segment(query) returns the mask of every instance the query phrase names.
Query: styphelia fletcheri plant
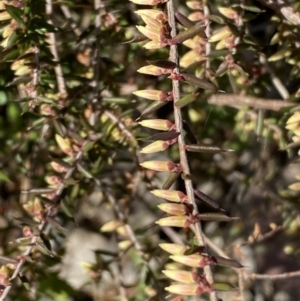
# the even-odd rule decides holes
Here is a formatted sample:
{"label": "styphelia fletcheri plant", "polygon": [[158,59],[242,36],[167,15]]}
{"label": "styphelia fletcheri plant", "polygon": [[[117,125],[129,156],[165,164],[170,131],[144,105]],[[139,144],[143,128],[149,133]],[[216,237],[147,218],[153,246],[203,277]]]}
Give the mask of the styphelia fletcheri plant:
{"label": "styphelia fletcheri plant", "polygon": [[[162,4],[162,8],[141,9],[136,12],[146,24],[137,26],[138,31],[148,40],[143,47],[147,49],[160,49],[166,47],[170,47],[170,56],[164,60],[159,60],[148,62],[149,64],[139,69],[139,73],[156,76],[167,75],[172,81],[172,91],[150,90],[140,90],[133,92],[136,96],[154,101],[146,107],[138,119],[140,125],[152,129],[163,131],[151,137],[155,141],[141,149],[142,154],[151,154],[163,151],[172,145],[177,144],[180,156],[180,162],[164,161],[145,161],[139,165],[144,168],[159,172],[166,172],[170,174],[162,188],[151,191],[154,195],[169,202],[158,205],[159,209],[168,215],[155,222],[162,227],[177,227],[186,229],[191,228],[195,235],[196,241],[195,245],[181,245],[170,243],[159,244],[161,248],[171,254],[170,259],[185,266],[193,268],[192,270],[188,270],[183,267],[162,272],[174,282],[164,290],[180,296],[197,296],[209,292],[212,300],[217,300],[216,290],[228,290],[233,287],[229,284],[214,282],[210,266],[218,264],[238,268],[242,268],[238,262],[210,255],[206,253],[201,225],[201,221],[231,221],[235,219],[226,215],[215,201],[199,190],[194,190],[186,151],[197,152],[221,152],[226,150],[216,147],[211,148],[196,144],[188,144],[185,135],[181,109],[196,100],[200,92],[194,92],[181,97],[180,83],[186,83],[204,90],[210,90],[214,92],[218,92],[217,86],[209,80],[197,77],[192,74],[180,71],[180,61],[176,45],[183,43],[191,46],[192,50],[184,57],[183,68],[196,61],[205,61],[205,44],[209,42],[206,36],[204,23],[200,18],[195,22],[175,11],[173,0],[130,0],[139,5],[150,5],[154,6]],[[144,119],[166,104],[173,101],[174,122],[162,119]],[[217,212],[200,214],[196,204],[196,198],[217,210]],[[185,183],[185,192],[171,189],[178,176],[182,177]],[[183,25],[186,29],[177,34],[177,24]],[[198,273],[197,268],[204,268],[204,275]],[[223,32],[219,39],[225,38]],[[199,48],[196,53],[196,44]],[[204,52],[199,54],[199,49]],[[202,14],[197,14],[198,18]]]}

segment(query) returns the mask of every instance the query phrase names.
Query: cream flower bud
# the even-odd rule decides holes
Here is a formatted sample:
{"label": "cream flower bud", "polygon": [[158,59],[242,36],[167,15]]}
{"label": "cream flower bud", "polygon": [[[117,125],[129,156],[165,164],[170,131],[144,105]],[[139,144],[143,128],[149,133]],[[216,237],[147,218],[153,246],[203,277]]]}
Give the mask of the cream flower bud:
{"label": "cream flower bud", "polygon": [[177,190],[173,190],[155,189],[157,190],[152,190],[151,193],[158,197],[165,199],[172,202],[186,202],[187,200],[187,196],[182,192]]}

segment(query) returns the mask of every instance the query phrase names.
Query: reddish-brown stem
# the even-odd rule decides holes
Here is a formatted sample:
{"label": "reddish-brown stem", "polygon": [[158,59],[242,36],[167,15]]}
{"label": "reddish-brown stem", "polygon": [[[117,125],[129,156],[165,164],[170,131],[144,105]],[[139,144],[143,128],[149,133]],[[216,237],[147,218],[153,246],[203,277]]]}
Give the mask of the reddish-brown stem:
{"label": "reddish-brown stem", "polygon": [[[174,106],[174,116],[176,127],[176,131],[182,133],[178,138],[178,144],[180,156],[180,161],[184,176],[184,180],[189,203],[193,205],[196,215],[198,212],[194,196],[194,191],[192,183],[190,174],[190,170],[185,147],[185,140],[183,134],[183,122],[182,118],[181,109]],[[177,35],[175,16],[174,1],[170,0],[167,4],[168,14],[168,19],[171,29],[171,36],[172,38]],[[179,57],[177,47],[177,45],[170,45],[170,60],[176,63],[175,73],[180,74],[179,65]],[[202,230],[201,223],[195,223],[195,230],[197,241],[200,247],[205,245],[204,238]],[[180,99],[180,88],[178,80],[172,80],[173,91],[174,103]],[[213,277],[211,268],[207,265],[204,269],[207,278],[210,284],[213,286]],[[217,301],[217,297],[216,292],[210,292],[210,301]]]}

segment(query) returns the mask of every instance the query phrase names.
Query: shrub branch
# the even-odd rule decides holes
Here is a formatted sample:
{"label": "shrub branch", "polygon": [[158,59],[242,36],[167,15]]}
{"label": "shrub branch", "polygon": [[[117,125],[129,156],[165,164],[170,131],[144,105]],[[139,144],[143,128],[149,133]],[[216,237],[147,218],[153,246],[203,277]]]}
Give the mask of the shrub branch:
{"label": "shrub branch", "polygon": [[[199,213],[197,207],[194,196],[194,191],[191,178],[189,165],[185,148],[185,139],[183,133],[183,123],[181,109],[175,106],[176,101],[180,99],[180,90],[179,81],[173,79],[172,82],[174,102],[174,118],[176,127],[176,131],[181,133],[178,138],[178,145],[179,149],[180,159],[181,166],[183,170],[185,186],[188,199],[189,203],[193,205],[195,213],[197,214]],[[168,18],[171,29],[171,38],[175,37],[177,33],[176,26],[175,16],[174,1],[170,0],[167,4],[168,12]],[[177,45],[170,45],[170,60],[175,62],[178,67],[174,69],[177,74],[180,74],[179,69],[179,57],[178,52]],[[204,236],[202,231],[201,222],[195,224],[195,232],[197,241],[200,247],[205,245]],[[207,265],[204,269],[207,279],[213,287],[213,277],[211,267]],[[217,301],[217,296],[215,291],[210,293],[210,301]]]}

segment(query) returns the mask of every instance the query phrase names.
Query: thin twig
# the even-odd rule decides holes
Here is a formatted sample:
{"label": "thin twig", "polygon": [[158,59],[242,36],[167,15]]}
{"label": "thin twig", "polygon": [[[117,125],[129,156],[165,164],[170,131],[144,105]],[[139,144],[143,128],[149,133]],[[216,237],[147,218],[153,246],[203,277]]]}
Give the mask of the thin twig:
{"label": "thin twig", "polygon": [[[54,32],[47,33],[49,34],[48,35],[50,40],[50,50],[54,58],[56,64],[54,68],[56,76],[57,83],[60,96],[60,97],[65,98],[67,95],[67,91],[65,82],[63,74],[62,68],[59,62],[59,57],[56,44],[56,38]],[[51,19],[53,12],[53,5],[52,0],[47,0],[46,3],[46,14],[49,18],[48,22],[49,24],[53,24],[52,20]]]}
{"label": "thin twig", "polygon": [[300,277],[300,272],[298,269],[298,271],[282,273],[283,274],[275,274],[271,275],[265,274],[258,274],[256,273],[246,272],[249,277],[253,279],[259,279],[274,280],[287,279],[291,278]]}
{"label": "thin twig", "polygon": [[[198,211],[194,196],[194,192],[191,178],[189,165],[185,148],[185,139],[183,133],[183,123],[181,110],[174,105],[174,116],[176,127],[176,131],[182,134],[178,137],[178,143],[180,158],[181,167],[182,167],[184,175],[184,179],[186,190],[187,196],[190,204],[192,204],[197,215]],[[176,27],[175,16],[174,1],[170,0],[167,4],[168,14],[168,18],[171,29],[171,37],[173,38],[177,33]],[[179,57],[178,52],[177,45],[171,45],[170,48],[170,60],[176,63],[177,67],[175,70],[179,75]],[[197,223],[195,226],[195,232],[197,241],[200,247],[205,245],[204,238],[202,230],[201,223]],[[174,103],[180,99],[180,91],[179,82],[176,80],[172,80],[173,92]],[[204,269],[207,279],[213,287],[213,277],[211,268],[207,265]],[[210,293],[210,301],[217,301],[217,296],[215,291]]]}
{"label": "thin twig", "polygon": [[223,106],[221,105],[225,105],[233,107],[239,107],[248,106],[253,107],[259,109],[263,109],[276,111],[280,111],[282,108],[291,107],[295,106],[296,104],[291,102],[283,101],[272,99],[266,99],[240,95],[232,94],[216,94],[218,95],[213,95],[208,99],[208,103]]}
{"label": "thin twig", "polygon": [[73,18],[71,13],[68,7],[69,6],[64,5],[60,5],[60,7],[64,15],[70,23],[70,25],[76,35],[76,36],[80,36],[81,32],[77,25],[74,21],[74,18]]}
{"label": "thin twig", "polygon": [[242,269],[238,269],[240,270],[237,270],[238,277],[238,281],[239,285],[240,296],[239,300],[241,301],[245,301],[245,297],[244,293],[245,289],[244,276],[244,270]]}
{"label": "thin twig", "polygon": [[120,118],[118,118],[115,114],[110,111],[106,110],[104,113],[104,115],[108,117],[113,123],[114,124],[116,124],[120,130],[128,140],[132,140],[132,141],[136,146],[137,142],[135,138],[132,133],[128,130]]}
{"label": "thin twig", "polygon": [[225,258],[230,259],[230,257],[221,249],[210,239],[205,235],[204,236],[205,242],[214,252],[220,256],[221,256]]}

